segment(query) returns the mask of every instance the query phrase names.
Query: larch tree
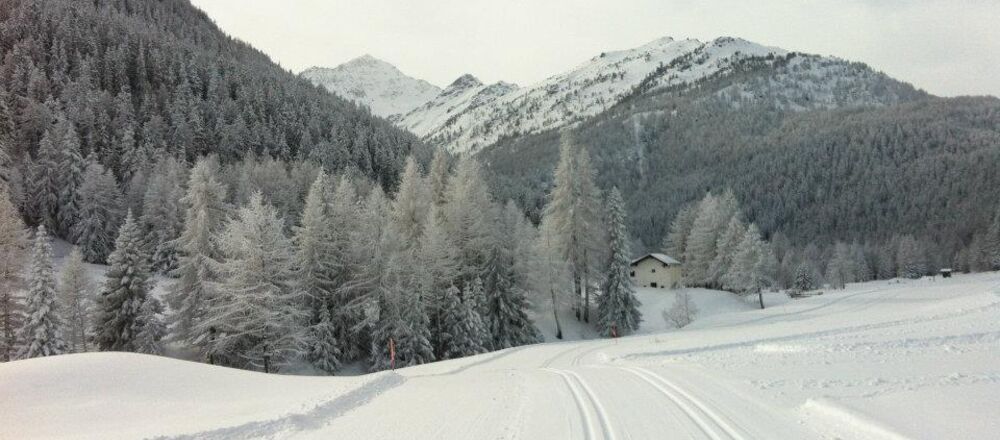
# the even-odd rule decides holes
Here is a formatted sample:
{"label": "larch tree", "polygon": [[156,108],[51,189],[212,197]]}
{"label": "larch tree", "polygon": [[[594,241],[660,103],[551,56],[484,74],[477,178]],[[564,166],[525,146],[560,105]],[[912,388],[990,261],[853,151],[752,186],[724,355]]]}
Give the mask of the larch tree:
{"label": "larch tree", "polygon": [[224,364],[243,368],[260,369],[269,372],[286,365],[299,354],[308,313],[303,304],[303,296],[292,286],[293,274],[293,247],[290,239],[284,235],[284,223],[274,207],[264,204],[260,193],[254,193],[247,204],[238,210],[236,217],[228,221],[216,239],[222,254],[219,291],[208,299],[203,319],[196,324],[195,331],[200,334],[216,334],[206,343],[211,358]]}
{"label": "larch tree", "polygon": [[607,224],[610,235],[610,254],[606,266],[602,293],[598,298],[598,316],[597,325],[601,335],[607,337],[616,337],[630,334],[638,330],[642,317],[639,308],[641,304],[637,297],[629,275],[631,258],[628,233],[626,227],[626,216],[624,202],[616,186],[611,190],[607,203]]}
{"label": "larch tree", "polygon": [[683,261],[686,254],[688,239],[698,213],[696,204],[692,204],[684,207],[679,211],[672,221],[669,232],[663,241],[662,248],[672,257]]}
{"label": "larch tree", "polygon": [[906,235],[900,240],[897,254],[898,276],[906,278],[915,279],[919,278],[925,275],[927,271],[927,262],[925,253],[920,243],[911,235]]}
{"label": "larch tree", "polygon": [[24,270],[28,255],[28,232],[19,214],[10,199],[5,184],[0,184],[0,361],[9,361],[15,358],[17,342],[17,332],[23,321],[23,299],[19,294],[24,285]]}
{"label": "larch tree", "polygon": [[684,276],[686,285],[712,287],[712,278],[711,266],[717,254],[716,248],[720,231],[720,225],[725,225],[729,221],[729,217],[724,217],[717,197],[708,193],[697,206],[697,214],[687,240],[684,258],[685,266]]}
{"label": "larch tree", "polygon": [[80,246],[85,261],[93,263],[104,263],[114,248],[115,240],[123,214],[123,197],[117,185],[113,176],[91,156],[80,189],[80,209],[76,223],[72,229],[72,234],[76,244]]}
{"label": "larch tree", "polygon": [[91,326],[94,310],[93,285],[84,263],[82,253],[78,247],[73,247],[62,270],[59,285],[61,308],[66,325],[65,337],[69,350],[76,353],[88,352],[90,348],[89,341],[93,335]]}
{"label": "larch tree", "polygon": [[57,355],[66,353],[66,347],[62,332],[63,323],[60,314],[57,298],[57,288],[53,271],[52,254],[50,240],[43,224],[37,229],[31,261],[27,277],[27,287],[24,319],[18,331],[18,339],[21,344],[17,357],[21,359]]}
{"label": "larch tree", "polygon": [[845,288],[847,283],[856,281],[855,277],[857,272],[854,257],[851,253],[849,247],[844,243],[839,241],[835,244],[833,254],[827,266],[826,280],[830,283],[832,287],[841,289]]}
{"label": "larch tree", "polygon": [[191,170],[185,195],[181,200],[184,206],[184,227],[174,246],[179,253],[178,266],[174,274],[178,279],[169,289],[166,300],[173,312],[169,319],[172,339],[203,350],[212,334],[208,333],[212,327],[203,328],[206,333],[199,332],[194,329],[204,318],[205,302],[212,297],[215,284],[218,280],[218,262],[221,253],[212,237],[220,229],[226,214],[226,188],[218,179],[218,164],[214,157],[207,157],[199,160]]}
{"label": "larch tree", "polygon": [[307,357],[312,363],[325,371],[332,373],[340,363],[340,351],[337,347],[336,329],[332,321],[330,308],[333,303],[334,281],[338,271],[336,250],[331,227],[329,197],[329,187],[325,173],[321,171],[309,189],[299,226],[294,229],[294,285],[302,297],[310,315],[304,343],[308,348]]}
{"label": "larch tree", "polygon": [[449,236],[458,250],[460,263],[459,276],[464,284],[483,274],[488,257],[485,251],[489,243],[491,227],[489,213],[493,203],[486,184],[482,177],[481,167],[475,159],[464,156],[456,166],[453,174],[448,178],[447,201],[442,211]]}
{"label": "larch tree", "polygon": [[732,266],[724,278],[724,283],[732,287],[741,295],[758,294],[760,308],[764,309],[763,290],[773,285],[777,262],[767,243],[763,241],[755,224],[750,224],[734,254]]}
{"label": "larch tree", "polygon": [[426,178],[421,175],[417,164],[413,157],[408,157],[405,167],[400,179],[399,189],[392,204],[392,221],[400,236],[401,243],[404,249],[414,249],[422,233],[427,216],[426,214],[431,204],[431,192]]}
{"label": "larch tree", "polygon": [[449,162],[448,153],[442,148],[436,149],[429,170],[428,177],[432,203],[437,206],[443,206],[447,199],[447,189],[449,173]]}
{"label": "larch tree", "polygon": [[138,335],[143,329],[141,310],[152,288],[148,254],[145,249],[143,232],[129,211],[115,242],[115,249],[108,258],[109,268],[105,276],[105,283],[99,294],[96,320],[96,343],[101,350],[124,351],[138,351]]}
{"label": "larch tree", "polygon": [[[716,255],[710,267],[711,278],[721,281],[732,266],[734,256],[746,232],[746,228],[738,216],[734,216],[730,219],[726,228],[717,241],[716,248]],[[732,288],[724,283],[719,283],[726,288]]]}

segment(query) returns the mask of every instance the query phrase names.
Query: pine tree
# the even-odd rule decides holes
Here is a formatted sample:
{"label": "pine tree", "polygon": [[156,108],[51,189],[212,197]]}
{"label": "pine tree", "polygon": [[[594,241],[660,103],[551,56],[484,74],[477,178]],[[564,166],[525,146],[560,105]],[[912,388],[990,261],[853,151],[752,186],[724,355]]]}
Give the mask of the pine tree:
{"label": "pine tree", "polygon": [[228,222],[216,239],[222,254],[219,292],[208,299],[203,319],[194,327],[195,333],[209,335],[214,328],[217,336],[206,343],[211,358],[226,365],[270,371],[286,365],[299,353],[308,313],[303,306],[303,297],[292,285],[293,273],[293,245],[283,232],[285,222],[279,217],[275,208],[264,204],[262,196],[258,191],[252,195],[248,203],[238,211],[237,216]]}
{"label": "pine tree", "polygon": [[84,265],[83,257],[78,247],[73,247],[62,270],[59,289],[60,293],[61,307],[66,324],[66,340],[69,350],[76,353],[89,352],[88,340],[92,337],[91,326],[94,303],[93,298],[92,283]]}
{"label": "pine tree", "polygon": [[461,301],[459,289],[454,286],[449,286],[441,297],[441,318],[442,322],[440,328],[441,354],[440,359],[444,360],[458,358],[487,352],[483,345],[482,334],[488,331],[483,323],[481,318],[474,310],[470,303]]}
{"label": "pine tree", "polygon": [[37,229],[28,277],[24,320],[18,332],[18,338],[22,344],[18,353],[18,358],[25,359],[37,357],[64,354],[66,349],[61,330],[63,325],[59,312],[56,287],[53,271],[51,245],[44,224]]}
{"label": "pine tree", "polygon": [[92,157],[85,173],[83,182],[80,187],[80,211],[72,231],[75,243],[79,245],[83,254],[85,261],[93,263],[104,263],[113,249],[117,232],[121,221],[123,201],[122,196],[113,177],[99,164]]}
{"label": "pine tree", "polygon": [[181,200],[185,208],[184,227],[174,246],[179,251],[178,268],[174,273],[179,279],[170,288],[166,300],[173,312],[169,319],[173,339],[201,349],[208,343],[209,333],[199,333],[194,329],[204,318],[205,302],[212,297],[215,284],[218,280],[217,262],[220,258],[219,246],[212,237],[219,229],[225,216],[226,189],[218,180],[218,165],[212,156],[198,161],[190,172],[186,195]]}
{"label": "pine tree", "polygon": [[617,188],[613,188],[608,198],[608,229],[610,233],[610,255],[605,273],[605,281],[601,295],[598,299],[598,327],[600,334],[607,337],[628,335],[638,330],[642,317],[639,308],[640,304],[629,276],[630,266],[630,255],[624,202]]}
{"label": "pine tree", "polygon": [[138,335],[143,329],[141,311],[151,289],[151,276],[148,264],[149,258],[144,246],[144,238],[140,229],[131,212],[129,212],[115,242],[115,249],[108,258],[109,268],[105,276],[105,283],[99,295],[96,323],[96,343],[101,350],[125,351],[139,351]]}
{"label": "pine tree", "polygon": [[19,214],[10,200],[5,184],[0,184],[0,361],[9,361],[15,358],[17,341],[17,332],[23,321],[23,301],[18,293],[24,286],[23,272],[27,258],[28,234]]}

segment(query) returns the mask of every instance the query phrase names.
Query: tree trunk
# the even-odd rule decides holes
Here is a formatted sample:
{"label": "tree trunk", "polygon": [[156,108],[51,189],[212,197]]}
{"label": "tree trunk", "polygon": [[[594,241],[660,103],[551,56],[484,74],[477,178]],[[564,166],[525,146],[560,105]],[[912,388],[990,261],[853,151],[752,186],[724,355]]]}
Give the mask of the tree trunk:
{"label": "tree trunk", "polygon": [[763,294],[762,290],[758,292],[758,293],[760,308],[760,309],[764,309],[765,307],[763,299]]}
{"label": "tree trunk", "polygon": [[552,300],[554,318],[556,326],[556,337],[561,340],[563,336],[562,337],[561,325],[558,316],[558,310],[555,291],[550,285],[550,292]]}
{"label": "tree trunk", "polygon": [[589,323],[590,290],[589,287],[589,269],[587,251],[584,249],[583,274],[583,283],[582,281],[584,298],[583,307],[583,321]]}

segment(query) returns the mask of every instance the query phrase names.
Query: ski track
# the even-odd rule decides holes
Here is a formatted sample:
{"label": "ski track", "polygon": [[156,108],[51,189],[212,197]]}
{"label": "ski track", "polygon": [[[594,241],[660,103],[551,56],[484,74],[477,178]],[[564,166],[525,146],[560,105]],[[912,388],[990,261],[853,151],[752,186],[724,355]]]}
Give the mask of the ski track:
{"label": "ski track", "polygon": [[[545,368],[543,370],[561,377],[571,392],[573,396],[580,415],[584,423],[586,439],[595,439],[602,438],[606,440],[615,440],[616,438],[611,427],[610,421],[604,408],[591,389],[577,373],[571,371]],[[590,409],[594,412],[599,420],[595,420],[590,414]],[[599,431],[603,434],[599,437],[595,434]],[[600,425],[599,430],[594,425]]]}
{"label": "ski track", "polygon": [[320,403],[308,411],[288,414],[271,420],[250,422],[245,424],[189,434],[167,437],[153,437],[162,440],[201,440],[285,437],[299,431],[316,430],[338,417],[366,404],[385,392],[404,383],[406,379],[394,372],[390,372],[353,390]]}
{"label": "ski track", "polygon": [[730,439],[735,440],[745,440],[744,436],[740,434],[727,422],[714,411],[685,391],[650,370],[639,367],[626,367],[620,369],[628,372],[638,377],[652,386],[676,405],[710,438],[716,440]]}

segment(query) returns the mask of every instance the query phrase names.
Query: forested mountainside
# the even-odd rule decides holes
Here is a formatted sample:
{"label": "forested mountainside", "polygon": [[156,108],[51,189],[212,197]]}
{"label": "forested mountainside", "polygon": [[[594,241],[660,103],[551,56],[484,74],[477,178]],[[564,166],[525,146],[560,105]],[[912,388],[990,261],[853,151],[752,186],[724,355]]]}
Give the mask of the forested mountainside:
{"label": "forested mountainside", "polygon": [[422,146],[414,136],[285,70],[257,50],[222,33],[206,15],[185,0],[144,1],[140,0],[1,0],[0,7],[0,111],[4,148],[17,187],[23,178],[29,185],[14,192],[33,192],[30,184],[43,183],[31,175],[48,158],[38,150],[47,138],[58,152],[77,150],[80,157],[92,156],[124,183],[156,155],[174,156],[188,161],[205,154],[217,154],[224,163],[249,154],[287,159],[312,159],[331,170],[354,167],[392,188],[406,156]]}
{"label": "forested mountainside", "polygon": [[[659,248],[673,218],[682,207],[701,198],[707,192],[732,188],[748,216],[769,237],[781,232],[796,246],[829,245],[838,240],[876,244],[889,241],[897,234],[912,234],[925,240],[936,261],[946,264],[978,234],[986,231],[998,208],[994,190],[1000,183],[1000,100],[993,98],[935,98],[857,64],[839,63],[816,68],[823,58],[789,57],[785,63],[761,58],[746,60],[743,67],[690,84],[652,92],[637,89],[635,94],[610,110],[573,128],[574,136],[591,150],[602,187],[620,186],[630,211],[630,230],[646,249]],[[537,218],[550,184],[549,172],[558,157],[559,134],[552,132],[505,139],[478,154],[491,173],[500,198],[512,197]],[[814,64],[809,70],[794,67],[803,60]]]}

